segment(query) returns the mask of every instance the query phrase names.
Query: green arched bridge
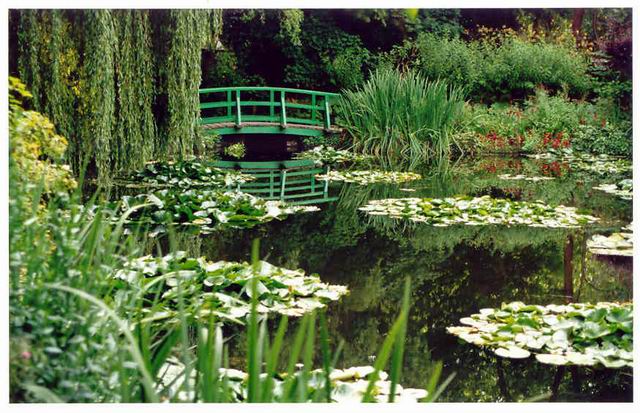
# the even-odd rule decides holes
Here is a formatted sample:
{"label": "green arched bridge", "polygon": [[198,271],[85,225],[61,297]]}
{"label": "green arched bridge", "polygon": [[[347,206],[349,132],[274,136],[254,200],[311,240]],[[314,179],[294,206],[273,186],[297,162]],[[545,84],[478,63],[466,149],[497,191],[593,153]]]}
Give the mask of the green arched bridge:
{"label": "green arched bridge", "polygon": [[199,91],[200,98],[201,124],[205,130],[221,135],[240,134],[282,134],[304,136],[321,136],[333,133],[339,133],[340,129],[331,124],[331,104],[339,98],[340,94],[288,88],[268,87],[223,87],[221,88],[206,88]]}

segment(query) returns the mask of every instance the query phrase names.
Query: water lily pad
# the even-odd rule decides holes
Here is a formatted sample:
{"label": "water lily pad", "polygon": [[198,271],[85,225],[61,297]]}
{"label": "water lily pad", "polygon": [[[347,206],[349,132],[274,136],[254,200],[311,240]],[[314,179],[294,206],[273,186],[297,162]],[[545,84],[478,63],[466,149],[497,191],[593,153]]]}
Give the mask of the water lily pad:
{"label": "water lily pad", "polygon": [[593,188],[610,194],[615,195],[623,199],[628,200],[632,200],[633,196],[633,187],[631,179],[625,179],[615,184],[601,184]]}
{"label": "water lily pad", "polygon": [[508,199],[495,199],[487,196],[473,198],[467,197],[454,197],[442,199],[424,198],[408,198],[373,200],[359,209],[373,215],[384,215],[398,219],[408,219],[412,221],[437,226],[464,225],[500,225],[557,228],[576,228],[586,224],[595,222],[599,218],[579,213],[574,207],[559,206],[553,207],[540,202],[512,201]]}
{"label": "water lily pad", "polygon": [[211,166],[205,161],[193,159],[174,162],[170,161],[158,162],[148,162],[143,169],[126,178],[125,184],[127,187],[142,188],[177,188],[186,189],[194,187],[199,187],[212,189],[236,186],[241,183],[246,183],[256,178],[236,171],[217,168]]}
{"label": "water lily pad", "polygon": [[202,233],[209,233],[221,228],[249,228],[276,219],[281,220],[292,214],[319,210],[319,207],[290,205],[279,201],[269,201],[238,191],[233,191],[190,189],[184,191],[164,189],[150,194],[143,194],[135,196],[125,196],[119,201],[110,204],[110,208],[117,212],[114,220],[119,220],[121,214],[130,214],[124,223],[150,225],[155,227],[154,234],[165,232],[167,225],[182,225],[196,228]]}
{"label": "water lily pad", "polygon": [[519,359],[521,359],[529,357],[531,353],[528,351],[517,346],[509,346],[507,347],[499,347],[494,350],[495,354],[501,357]]}
{"label": "water lily pad", "polygon": [[182,295],[187,319],[209,317],[212,313],[230,320],[243,318],[250,312],[251,292],[251,280],[257,279],[257,294],[259,298],[258,312],[263,313],[271,312],[293,316],[299,316],[337,300],[348,293],[347,287],[323,283],[316,274],[307,275],[303,270],[291,270],[260,261],[255,272],[253,266],[247,263],[221,261],[217,262],[210,262],[203,258],[195,259],[180,251],[163,257],[145,256],[125,262],[122,269],[115,273],[114,277],[127,282],[125,288],[133,292],[138,291],[144,292],[149,284],[163,287],[160,302],[153,302],[154,294],[143,294],[144,300],[158,312],[162,312],[173,317],[177,312],[180,293]]}
{"label": "water lily pad", "polygon": [[553,177],[539,176],[528,176],[520,174],[521,175],[500,174],[502,175],[498,175],[498,178],[504,180],[521,180],[535,182],[551,180],[555,179]]}
{"label": "water lily pad", "polygon": [[318,180],[327,181],[339,181],[347,183],[354,183],[360,185],[366,185],[378,183],[394,183],[394,184],[406,182],[414,180],[421,179],[421,175],[410,172],[401,172],[385,171],[367,170],[341,171],[334,170],[322,175],[317,175]]}
{"label": "water lily pad", "polygon": [[374,159],[370,156],[359,154],[346,150],[338,150],[330,146],[325,146],[321,145],[304,152],[298,153],[294,155],[294,159],[302,159],[311,160],[320,165],[329,165],[345,163],[364,163]]}
{"label": "water lily pad", "polygon": [[544,363],[560,365],[602,365],[608,368],[631,367],[633,362],[632,350],[633,346],[632,335],[633,311],[631,303],[613,303],[601,302],[596,304],[578,303],[563,305],[531,306],[520,302],[504,303],[499,309],[484,309],[481,313],[462,318],[461,322],[465,326],[452,326],[447,328],[447,332],[475,345],[492,349],[497,356],[512,358],[524,358],[535,352],[537,360]]}

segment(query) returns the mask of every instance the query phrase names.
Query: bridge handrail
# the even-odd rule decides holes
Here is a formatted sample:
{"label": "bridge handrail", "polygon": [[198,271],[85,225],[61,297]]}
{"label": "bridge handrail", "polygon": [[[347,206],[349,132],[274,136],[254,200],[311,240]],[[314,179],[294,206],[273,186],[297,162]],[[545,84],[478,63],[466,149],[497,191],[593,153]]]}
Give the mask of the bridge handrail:
{"label": "bridge handrail", "polygon": [[[336,93],[290,88],[261,86],[234,86],[230,87],[204,88],[199,90],[201,111],[211,109],[226,109],[226,115],[202,117],[200,122],[204,125],[224,124],[226,122],[233,122],[236,130],[242,130],[243,122],[260,121],[268,124],[278,123],[281,130],[288,129],[288,123],[298,128],[302,125],[310,125],[314,127],[322,127],[326,130],[331,130],[331,121],[330,102],[341,96]],[[243,92],[247,93],[254,92],[269,92],[269,99],[259,99],[242,100]],[[254,110],[253,114],[243,111],[242,107],[268,107],[269,115],[256,115]],[[299,102],[286,100],[287,95],[306,95],[311,99],[311,104],[303,104]],[[287,109],[301,110],[305,113],[310,114],[310,118],[288,118]],[[222,100],[210,101],[202,96],[221,92],[225,95]],[[321,120],[318,115],[322,116]]]}
{"label": "bridge handrail", "polygon": [[235,86],[233,87],[225,87],[207,88],[199,89],[199,94],[217,93],[231,91],[269,91],[302,94],[313,94],[337,98],[341,97],[339,93],[327,92],[310,90],[291,88],[278,87],[260,86],[253,87],[251,86]]}

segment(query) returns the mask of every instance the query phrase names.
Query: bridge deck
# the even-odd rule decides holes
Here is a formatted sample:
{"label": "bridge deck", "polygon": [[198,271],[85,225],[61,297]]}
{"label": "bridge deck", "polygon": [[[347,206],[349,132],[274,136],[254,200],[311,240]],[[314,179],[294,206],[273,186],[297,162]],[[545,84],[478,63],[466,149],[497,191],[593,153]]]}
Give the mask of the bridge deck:
{"label": "bridge deck", "polygon": [[325,134],[338,134],[342,132],[342,128],[332,127],[326,129],[322,126],[290,123],[284,128],[279,122],[243,122],[239,127],[233,122],[221,122],[217,123],[202,124],[202,128],[206,130],[216,130],[220,135],[230,134],[265,133],[273,133],[309,136],[317,136]]}

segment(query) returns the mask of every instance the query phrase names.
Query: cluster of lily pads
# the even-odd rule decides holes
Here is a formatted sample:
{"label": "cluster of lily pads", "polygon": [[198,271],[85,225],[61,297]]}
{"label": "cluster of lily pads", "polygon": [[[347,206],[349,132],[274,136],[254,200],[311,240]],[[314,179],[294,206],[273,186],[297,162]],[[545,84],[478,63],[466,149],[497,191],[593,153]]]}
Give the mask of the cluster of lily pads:
{"label": "cluster of lily pads", "polygon": [[314,206],[296,206],[277,201],[268,201],[240,191],[207,190],[193,188],[183,191],[177,191],[165,189],[151,193],[132,196],[123,196],[121,200],[111,206],[118,212],[116,219],[119,214],[130,213],[125,222],[131,224],[155,225],[155,229],[149,234],[154,235],[166,231],[166,225],[177,224],[188,226],[195,226],[202,233],[207,233],[222,227],[235,228],[247,228],[276,219],[283,219],[292,214],[320,210]]}
{"label": "cluster of lily pads", "polygon": [[506,180],[522,180],[534,182],[549,180],[553,180],[554,178],[553,177],[537,176],[528,176],[520,174],[518,175],[503,174],[498,176],[499,179]]}
{"label": "cluster of lily pads", "polygon": [[[358,402],[362,400],[369,383],[369,377],[374,371],[373,366],[358,366],[345,369],[333,369],[329,376],[331,387],[331,396],[332,402]],[[172,358],[160,369],[159,373],[165,388],[169,389],[168,396],[184,402],[193,401],[193,392],[190,394],[183,390],[184,376],[184,366],[178,359]],[[225,381],[232,398],[231,402],[241,402],[248,399],[248,373],[235,369],[219,368],[219,379]],[[308,372],[308,391],[307,396],[309,401],[317,399],[317,392],[326,387],[325,372],[321,368]],[[396,384],[395,393],[395,402],[417,402],[427,396],[427,391],[423,389],[403,388],[400,384]],[[387,403],[391,385],[386,372],[379,371],[379,375],[372,392],[376,402]],[[278,395],[283,393],[285,382],[282,375],[275,375],[273,382],[273,391],[274,399],[270,402],[280,402]],[[192,371],[190,379],[191,389],[195,388],[195,371]],[[297,382],[302,372],[299,370],[293,373]],[[262,380],[266,379],[266,374],[263,374]]]}
{"label": "cluster of lily pads", "polygon": [[207,163],[195,160],[186,160],[174,162],[170,161],[162,162],[148,162],[143,169],[137,172],[130,178],[132,182],[126,186],[133,187],[176,188],[206,187],[210,189],[236,186],[254,179],[254,177],[236,171],[217,168],[207,165]]}
{"label": "cluster of lily pads", "polygon": [[377,183],[391,183],[396,184],[420,179],[422,178],[420,174],[409,172],[400,172],[386,171],[366,170],[339,171],[334,170],[321,175],[316,175],[317,179],[325,181],[339,181],[347,183],[354,183],[360,185],[365,185]]}
{"label": "cluster of lily pads", "polygon": [[363,163],[372,160],[371,156],[359,154],[346,150],[339,150],[329,146],[320,145],[309,150],[295,154],[294,157],[297,159],[311,160],[320,165],[330,165],[344,163]]}
{"label": "cluster of lily pads", "polygon": [[619,158],[604,154],[596,155],[585,153],[579,153],[568,150],[528,155],[530,157],[535,159],[554,160],[570,163],[569,164],[572,169],[603,175],[608,174],[624,174],[632,171],[632,164],[628,160]]}
{"label": "cluster of lily pads", "polygon": [[472,198],[459,196],[444,199],[430,198],[408,198],[373,200],[359,209],[371,215],[379,215],[408,220],[442,227],[461,224],[468,225],[500,225],[557,228],[575,228],[585,224],[595,222],[598,218],[588,215],[578,213],[576,208],[561,205],[555,207],[547,205],[540,201],[531,202],[523,201],[514,201],[501,198],[497,199],[486,196]]}
{"label": "cluster of lily pads", "polygon": [[633,197],[633,184],[632,179],[625,179],[613,184],[602,184],[593,188],[611,194],[618,196],[623,199],[627,200],[631,200]]}
{"label": "cluster of lily pads", "polygon": [[595,255],[602,255],[633,257],[633,234],[632,223],[625,227],[624,227],[622,232],[617,232],[607,236],[597,234],[587,241],[587,247],[590,252]]}
{"label": "cluster of lily pads", "polygon": [[[256,280],[256,292],[258,296],[257,312],[261,314],[274,313],[290,316],[300,316],[315,309],[324,307],[328,302],[337,300],[349,292],[345,286],[322,283],[317,274],[306,275],[303,270],[292,270],[274,266],[264,261],[259,261],[255,267],[245,262],[208,261],[204,257],[198,258],[188,257],[185,252],[180,251],[161,257],[144,256],[124,263],[123,267],[114,274],[115,278],[124,281],[127,287],[139,292],[149,301],[143,310],[149,314],[141,323],[162,320],[177,323],[183,315],[190,319],[209,319],[212,314],[218,318],[240,322],[251,310],[252,280]],[[184,314],[179,313],[179,301],[181,295],[183,300]],[[161,289],[161,293],[156,302],[157,287]]]}
{"label": "cluster of lily pads", "polygon": [[483,347],[492,349],[496,355],[508,358],[527,358],[533,353],[538,361],[545,364],[564,365],[581,365],[590,366],[601,365],[608,368],[633,367],[633,303],[609,303],[603,302],[595,304],[575,303],[564,305],[526,305],[521,302],[513,302],[497,308],[481,309],[479,313],[461,319],[462,326],[448,327],[447,331],[465,341]]}

